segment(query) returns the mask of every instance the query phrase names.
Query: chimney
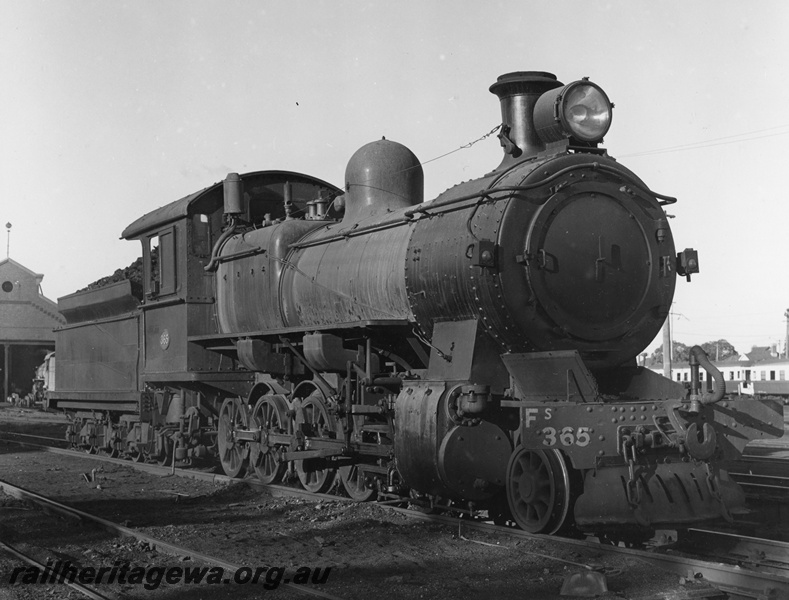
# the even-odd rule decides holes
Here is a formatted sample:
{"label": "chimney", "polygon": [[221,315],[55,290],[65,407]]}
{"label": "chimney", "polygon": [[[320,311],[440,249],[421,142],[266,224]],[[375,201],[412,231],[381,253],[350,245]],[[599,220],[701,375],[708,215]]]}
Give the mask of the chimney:
{"label": "chimney", "polygon": [[499,167],[507,166],[520,157],[533,155],[545,149],[545,145],[536,134],[533,118],[534,106],[541,95],[545,92],[563,85],[552,73],[533,71],[511,72],[498,77],[497,82],[490,86],[489,90],[500,98],[502,121],[502,129],[498,135],[506,155]]}

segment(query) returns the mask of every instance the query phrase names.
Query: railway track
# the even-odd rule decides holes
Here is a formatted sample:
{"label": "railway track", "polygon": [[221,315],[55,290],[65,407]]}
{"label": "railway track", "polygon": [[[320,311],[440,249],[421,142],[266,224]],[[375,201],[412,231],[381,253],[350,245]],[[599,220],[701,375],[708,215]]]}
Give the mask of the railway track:
{"label": "railway track", "polygon": [[785,502],[789,501],[789,461],[786,457],[765,455],[760,456],[749,455],[731,465],[729,471],[731,476],[743,487],[747,494],[759,500]]}
{"label": "railway track", "polygon": [[[20,560],[43,573],[47,569],[47,565],[43,564],[32,557],[13,546],[0,540],[0,550],[4,551],[10,555]],[[77,582],[72,582],[66,581],[64,584],[80,593],[82,595],[93,600],[110,600],[110,597],[103,595],[88,587]]]}
{"label": "railway track", "polygon": [[675,552],[680,551],[691,553],[695,556],[702,556],[735,564],[745,568],[771,573],[780,577],[789,579],[789,542],[785,542],[747,536],[741,534],[694,528],[684,532],[676,546],[671,549]]}
{"label": "railway track", "polygon": [[[186,548],[146,534],[69,506],[37,493],[0,480],[0,489],[6,494],[20,500],[34,503],[45,511],[53,512],[68,518],[95,524],[113,535],[132,538],[162,552],[176,556],[188,556],[195,560],[224,569],[225,573],[232,575],[244,568],[240,565],[199,551],[193,548]],[[340,600],[338,597],[307,586],[287,582],[282,585],[304,595],[329,600]],[[79,590],[89,597],[102,600],[106,597],[86,588]]]}
{"label": "railway track", "polygon": [[[530,534],[517,528],[495,525],[470,515],[427,514],[423,511],[403,508],[401,499],[381,503],[389,509],[405,515],[411,519],[449,525],[458,529],[458,538],[470,532],[480,532],[516,540],[535,539],[548,541],[552,543],[585,548],[608,554],[623,554],[633,559],[650,563],[661,569],[691,580],[703,579],[733,598],[751,598],[756,599],[789,597],[789,544],[745,536],[736,533],[694,529],[684,533],[676,543],[645,550],[602,544],[596,539],[574,539]],[[8,442],[62,455],[118,464],[153,474],[164,475],[168,474],[217,483],[243,483],[273,496],[296,496],[317,500],[353,500],[280,485],[265,485],[253,479],[239,480],[211,472],[142,463],[37,444],[29,441],[3,439]],[[120,535],[130,535],[174,553],[188,553],[196,557],[199,553],[154,539],[127,528],[107,522],[102,525]],[[29,493],[0,482],[0,488],[17,497]],[[205,556],[205,561],[210,562],[215,557]],[[46,503],[46,499],[36,498],[37,502]],[[90,519],[90,515],[81,515],[82,519]],[[25,435],[28,440],[36,436]],[[233,565],[223,565],[232,570]]]}

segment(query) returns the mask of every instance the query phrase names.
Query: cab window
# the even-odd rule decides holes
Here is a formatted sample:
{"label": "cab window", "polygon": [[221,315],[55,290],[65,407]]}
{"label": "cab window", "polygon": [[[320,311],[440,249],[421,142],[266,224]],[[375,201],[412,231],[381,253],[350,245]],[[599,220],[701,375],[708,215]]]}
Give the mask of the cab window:
{"label": "cab window", "polygon": [[171,227],[149,237],[145,252],[145,261],[147,277],[147,296],[154,297],[176,293],[176,288],[175,229]]}
{"label": "cab window", "polygon": [[202,257],[208,257],[211,253],[211,232],[209,216],[201,213],[192,215],[192,251],[195,256]]}

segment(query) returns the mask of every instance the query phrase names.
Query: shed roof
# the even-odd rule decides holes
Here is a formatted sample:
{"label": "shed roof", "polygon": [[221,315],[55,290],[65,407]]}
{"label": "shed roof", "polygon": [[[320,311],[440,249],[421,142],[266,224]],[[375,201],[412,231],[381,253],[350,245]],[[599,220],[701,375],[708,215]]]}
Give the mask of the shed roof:
{"label": "shed roof", "polygon": [[53,329],[62,325],[66,322],[58,311],[56,303],[41,294],[40,285],[43,275],[36,273],[10,258],[0,260],[0,335],[0,341],[14,343],[33,343],[54,341]]}

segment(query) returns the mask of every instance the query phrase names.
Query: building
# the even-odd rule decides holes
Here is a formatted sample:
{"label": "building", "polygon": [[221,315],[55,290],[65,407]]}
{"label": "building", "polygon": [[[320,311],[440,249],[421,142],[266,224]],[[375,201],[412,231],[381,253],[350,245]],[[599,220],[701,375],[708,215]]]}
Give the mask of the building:
{"label": "building", "polygon": [[[763,394],[789,396],[789,359],[776,352],[775,348],[754,346],[750,352],[731,357],[722,361],[712,361],[713,365],[720,370],[725,380],[727,394]],[[679,382],[690,382],[690,367],[686,362],[672,364],[671,378]],[[648,363],[646,367],[662,375],[664,366],[660,363]],[[707,383],[706,388],[711,386],[704,368],[700,368],[700,380]]]}
{"label": "building", "polygon": [[57,304],[43,295],[41,289],[42,274],[37,274],[10,258],[0,261],[0,390],[3,401],[14,392],[23,397],[32,390],[36,369],[47,353],[55,349],[54,329],[66,323],[58,311]]}

